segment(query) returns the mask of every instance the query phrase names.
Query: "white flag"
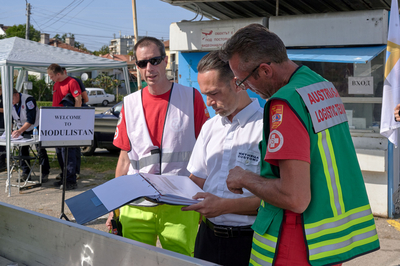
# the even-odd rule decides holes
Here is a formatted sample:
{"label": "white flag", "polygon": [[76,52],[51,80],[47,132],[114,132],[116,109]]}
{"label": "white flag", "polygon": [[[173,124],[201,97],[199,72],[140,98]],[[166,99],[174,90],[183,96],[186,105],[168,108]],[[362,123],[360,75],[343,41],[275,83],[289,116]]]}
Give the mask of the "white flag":
{"label": "white flag", "polygon": [[396,105],[400,103],[400,65],[399,61],[400,57],[400,28],[399,21],[398,0],[392,0],[388,34],[387,49],[385,71],[385,78],[383,90],[382,108],[381,117],[381,124],[380,133],[384,136],[388,138],[390,142],[397,146],[398,144],[398,129],[400,126],[400,122],[396,122],[394,118],[394,110]]}

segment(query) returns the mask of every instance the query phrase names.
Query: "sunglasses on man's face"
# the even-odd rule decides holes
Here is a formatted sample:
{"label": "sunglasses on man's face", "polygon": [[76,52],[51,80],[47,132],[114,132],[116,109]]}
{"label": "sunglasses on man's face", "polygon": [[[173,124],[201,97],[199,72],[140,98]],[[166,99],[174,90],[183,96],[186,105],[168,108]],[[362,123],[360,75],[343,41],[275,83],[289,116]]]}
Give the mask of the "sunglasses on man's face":
{"label": "sunglasses on man's face", "polygon": [[164,60],[165,56],[157,56],[159,57],[154,57],[150,59],[146,60],[141,60],[136,62],[136,65],[140,68],[146,68],[148,63],[155,66],[158,65]]}

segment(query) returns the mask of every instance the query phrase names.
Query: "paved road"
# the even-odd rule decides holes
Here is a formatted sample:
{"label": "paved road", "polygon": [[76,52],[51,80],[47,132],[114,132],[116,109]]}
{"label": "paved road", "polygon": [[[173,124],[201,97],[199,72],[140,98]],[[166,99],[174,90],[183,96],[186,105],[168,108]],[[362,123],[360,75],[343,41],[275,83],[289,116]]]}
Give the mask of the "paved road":
{"label": "paved road", "polygon": [[[55,169],[51,168],[48,182],[39,187],[28,189],[18,191],[18,187],[11,187],[11,196],[9,197],[5,190],[6,179],[7,175],[6,172],[0,172],[0,201],[34,211],[54,217],[59,218],[61,213],[62,191],[58,188],[54,187],[53,184],[56,180],[56,177],[60,171],[59,167]],[[77,180],[78,186],[77,190],[67,191],[66,190],[65,199],[72,197],[90,189],[103,183],[106,182],[105,176],[114,173],[115,169],[110,170],[106,172],[94,176],[89,170],[81,169],[81,178]],[[88,226],[101,231],[106,231],[105,223],[106,219],[104,216],[99,219],[89,224]],[[94,156],[117,156],[119,155],[109,153],[109,152],[103,149],[97,149]],[[66,204],[64,212],[72,221],[74,219]],[[11,184],[17,185],[16,179],[17,175],[14,171],[11,181]],[[55,156],[50,156],[49,160],[56,160]],[[35,172],[38,173],[39,169],[35,167]]]}
{"label": "paved road", "polygon": [[380,250],[371,253],[360,257],[348,262],[344,263],[343,266],[400,266],[400,219],[395,219],[393,220],[381,218],[376,218],[376,222],[378,234],[380,241],[381,246]]}

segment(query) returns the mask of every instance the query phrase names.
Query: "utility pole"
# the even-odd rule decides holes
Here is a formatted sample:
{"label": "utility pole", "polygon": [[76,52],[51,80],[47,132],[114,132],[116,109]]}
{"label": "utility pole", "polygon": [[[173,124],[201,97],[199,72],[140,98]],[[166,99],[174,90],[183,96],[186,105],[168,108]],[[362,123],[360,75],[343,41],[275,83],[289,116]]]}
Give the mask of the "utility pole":
{"label": "utility pole", "polygon": [[[135,45],[138,41],[138,33],[137,24],[136,7],[136,0],[132,0],[132,8],[133,18],[134,36],[134,43]],[[142,89],[142,85],[140,73],[139,68],[137,68],[137,82],[138,90],[140,90]]]}
{"label": "utility pole", "polygon": [[27,14],[26,29],[25,39],[29,40],[29,36],[30,20],[30,3],[27,2],[27,0],[26,1],[26,6]]}

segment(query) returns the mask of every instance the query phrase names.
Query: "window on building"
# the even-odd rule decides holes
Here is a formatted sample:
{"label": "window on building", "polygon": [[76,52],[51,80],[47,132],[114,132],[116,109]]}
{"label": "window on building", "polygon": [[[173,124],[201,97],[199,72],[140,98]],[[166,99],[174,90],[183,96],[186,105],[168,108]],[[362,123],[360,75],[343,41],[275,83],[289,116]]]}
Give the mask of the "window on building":
{"label": "window on building", "polygon": [[384,51],[370,61],[364,64],[352,63],[311,62],[301,61],[294,61],[298,64],[305,65],[333,83],[340,95],[344,104],[349,122],[349,126],[352,132],[379,132],[381,115],[384,73],[385,51]]}

